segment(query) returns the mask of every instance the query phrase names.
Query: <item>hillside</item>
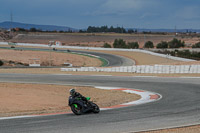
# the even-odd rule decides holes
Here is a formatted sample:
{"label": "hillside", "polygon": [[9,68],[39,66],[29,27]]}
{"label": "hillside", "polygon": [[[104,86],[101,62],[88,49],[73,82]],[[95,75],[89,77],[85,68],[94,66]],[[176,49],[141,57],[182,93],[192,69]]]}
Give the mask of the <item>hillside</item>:
{"label": "hillside", "polygon": [[59,31],[66,31],[70,30],[75,31],[76,29],[69,27],[63,26],[47,25],[42,25],[30,24],[15,22],[6,21],[1,23],[0,24],[0,28],[8,29],[13,28],[22,28],[27,29],[34,28],[39,29],[43,31],[56,31],[54,30]]}

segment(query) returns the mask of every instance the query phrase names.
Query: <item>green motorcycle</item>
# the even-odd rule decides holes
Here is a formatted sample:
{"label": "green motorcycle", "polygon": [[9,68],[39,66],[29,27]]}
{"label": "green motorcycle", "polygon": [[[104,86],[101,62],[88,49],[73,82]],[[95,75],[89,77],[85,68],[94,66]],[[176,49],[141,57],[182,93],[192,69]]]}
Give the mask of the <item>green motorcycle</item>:
{"label": "green motorcycle", "polygon": [[90,97],[86,97],[87,101],[85,101],[80,98],[73,98],[71,95],[69,98],[69,106],[70,106],[73,113],[77,115],[81,115],[85,113],[91,113],[89,112],[98,113],[100,112],[100,110],[99,106],[91,101],[90,102]]}

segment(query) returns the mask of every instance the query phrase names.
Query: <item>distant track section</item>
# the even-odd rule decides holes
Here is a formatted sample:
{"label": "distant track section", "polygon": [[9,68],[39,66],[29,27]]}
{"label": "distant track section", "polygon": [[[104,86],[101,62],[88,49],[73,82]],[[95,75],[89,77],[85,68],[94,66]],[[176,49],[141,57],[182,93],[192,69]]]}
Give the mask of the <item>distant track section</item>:
{"label": "distant track section", "polygon": [[[194,61],[196,60],[189,59],[178,57],[171,56],[169,55],[161,54],[153,52],[147,50],[137,49],[128,49],[112,48],[106,48],[90,47],[86,47],[70,46],[53,46],[51,47],[60,48],[72,49],[85,50],[100,50],[115,51],[125,51],[140,52],[152,55],[161,57],[166,58],[167,58],[180,61]],[[23,46],[29,46],[44,47],[48,47],[48,45],[41,44],[37,44],[23,43],[15,43],[16,45]],[[0,46],[1,45],[9,44],[7,42],[0,42]]]}
{"label": "distant track section", "polygon": [[135,64],[136,63],[132,60],[128,58],[120,56],[112,55],[113,54],[108,54],[97,52],[92,52],[77,50],[71,50],[57,49],[55,50],[47,48],[32,48],[18,47],[14,48],[8,47],[0,47],[2,49],[10,49],[23,50],[40,51],[52,51],[56,52],[69,53],[82,55],[91,57],[96,58],[97,58],[102,61],[102,65],[100,66],[130,66]]}

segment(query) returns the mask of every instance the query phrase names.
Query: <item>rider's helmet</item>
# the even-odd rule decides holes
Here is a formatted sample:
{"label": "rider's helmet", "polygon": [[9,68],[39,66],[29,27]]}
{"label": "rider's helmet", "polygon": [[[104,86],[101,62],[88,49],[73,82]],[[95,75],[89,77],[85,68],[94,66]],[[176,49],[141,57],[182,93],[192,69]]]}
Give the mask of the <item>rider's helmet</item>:
{"label": "rider's helmet", "polygon": [[71,96],[72,95],[75,93],[75,89],[73,88],[69,90]]}

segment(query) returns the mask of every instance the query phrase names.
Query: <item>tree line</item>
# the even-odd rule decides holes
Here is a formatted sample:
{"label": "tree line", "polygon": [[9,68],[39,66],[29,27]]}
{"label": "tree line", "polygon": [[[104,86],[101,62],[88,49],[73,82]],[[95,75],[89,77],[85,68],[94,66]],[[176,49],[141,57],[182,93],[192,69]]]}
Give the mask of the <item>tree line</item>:
{"label": "tree line", "polygon": [[85,30],[81,29],[77,31],[78,30],[74,30],[74,31],[70,29],[66,31],[62,30],[55,30],[51,31],[47,30],[45,31],[40,29],[34,28],[35,27],[29,29],[21,28],[13,28],[12,31],[15,32],[52,32],[67,33],[79,32],[80,33],[136,33],[138,32],[137,29],[133,30],[135,29],[130,29],[126,30],[125,28],[121,27],[117,27],[109,26],[111,27],[105,26],[98,27],[92,26],[87,26],[89,27]]}
{"label": "tree line", "polygon": [[[168,42],[166,41],[162,41],[155,46],[154,45],[152,41],[149,41],[145,42],[144,46],[142,47],[145,48],[153,48],[155,47],[159,49],[174,48],[179,48],[183,47],[181,48],[185,47],[185,42],[177,39],[175,37],[174,39]],[[103,47],[106,48],[111,48],[113,46],[113,48],[122,48],[137,49],[139,48],[139,43],[137,42],[131,42],[125,43],[127,42],[122,39],[115,39],[113,44],[112,45],[111,47],[111,44],[105,43]],[[200,48],[200,42],[197,43],[192,46],[192,48]]]}
{"label": "tree line", "polygon": [[100,33],[105,32],[105,33],[109,32],[120,33],[126,33],[126,29],[122,27],[118,27],[114,28],[112,25],[111,27],[105,26],[97,27],[93,26],[89,26],[86,31],[88,33]]}

